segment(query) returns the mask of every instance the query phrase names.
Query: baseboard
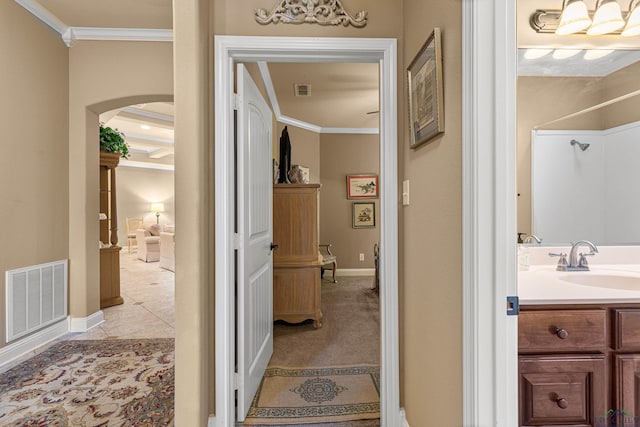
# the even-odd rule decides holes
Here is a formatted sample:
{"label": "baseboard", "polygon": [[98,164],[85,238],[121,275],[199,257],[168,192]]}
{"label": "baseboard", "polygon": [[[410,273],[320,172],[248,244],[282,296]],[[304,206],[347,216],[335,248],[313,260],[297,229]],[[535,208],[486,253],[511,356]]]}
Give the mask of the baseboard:
{"label": "baseboard", "polygon": [[85,332],[94,327],[104,322],[104,312],[100,310],[87,317],[83,318],[73,317],[69,317],[69,332]]}
{"label": "baseboard", "polygon": [[410,427],[408,422],[406,418],[406,413],[403,407],[400,410],[400,426],[403,427]]}
{"label": "baseboard", "polygon": [[66,318],[32,334],[20,339],[13,343],[9,344],[4,347],[0,348],[0,366],[12,361],[60,337],[68,332],[68,323]]}
{"label": "baseboard", "polygon": [[[375,276],[375,268],[363,268],[359,269],[336,269],[336,276]],[[324,272],[327,274],[327,271]]]}

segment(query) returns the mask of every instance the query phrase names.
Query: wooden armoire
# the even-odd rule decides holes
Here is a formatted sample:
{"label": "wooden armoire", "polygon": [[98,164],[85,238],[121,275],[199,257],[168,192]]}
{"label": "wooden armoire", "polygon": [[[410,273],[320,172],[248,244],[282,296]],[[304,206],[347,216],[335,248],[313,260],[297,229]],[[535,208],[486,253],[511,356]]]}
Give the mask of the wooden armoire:
{"label": "wooden armoire", "polygon": [[314,326],[319,329],[322,325],[320,268],[322,264],[318,248],[318,208],[319,184],[273,184],[273,242],[279,246],[274,252],[273,267],[274,265],[273,291],[274,305],[273,310],[274,320],[281,320],[291,323],[297,323],[310,319],[314,320]]}

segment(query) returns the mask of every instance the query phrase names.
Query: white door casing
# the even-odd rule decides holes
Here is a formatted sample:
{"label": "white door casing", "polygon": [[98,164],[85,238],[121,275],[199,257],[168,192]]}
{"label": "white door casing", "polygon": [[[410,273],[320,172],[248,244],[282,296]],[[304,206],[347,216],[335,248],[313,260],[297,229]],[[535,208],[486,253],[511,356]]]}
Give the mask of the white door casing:
{"label": "white door casing", "polygon": [[209,419],[209,426],[226,427],[233,426],[235,417],[234,384],[235,343],[234,339],[235,299],[233,288],[229,284],[235,281],[233,232],[235,172],[233,164],[233,80],[234,63],[266,61],[291,62],[371,62],[380,64],[380,218],[381,256],[380,260],[381,306],[381,425],[387,427],[402,426],[399,403],[398,227],[397,192],[397,43],[395,39],[266,37],[236,36],[214,36],[215,126],[215,382],[215,416]]}
{"label": "white door casing", "polygon": [[272,112],[243,65],[237,64],[237,95],[236,99],[237,117],[237,217],[238,234],[237,311],[237,416],[239,422],[244,420],[273,352],[273,328],[272,299],[273,264],[271,255],[272,227]]}

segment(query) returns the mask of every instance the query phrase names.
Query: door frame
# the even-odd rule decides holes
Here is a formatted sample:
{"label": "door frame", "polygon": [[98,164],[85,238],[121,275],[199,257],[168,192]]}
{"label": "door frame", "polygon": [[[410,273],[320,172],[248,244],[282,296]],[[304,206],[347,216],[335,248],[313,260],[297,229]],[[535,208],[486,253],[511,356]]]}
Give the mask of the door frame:
{"label": "door frame", "polygon": [[506,296],[517,296],[516,244],[516,148],[515,139],[516,111],[516,0],[480,0],[462,2],[463,142],[463,260],[463,426],[518,426],[518,371],[517,334],[518,316],[506,316]]}
{"label": "door frame", "polygon": [[215,126],[214,159],[215,171],[215,391],[216,415],[209,419],[209,426],[228,427],[235,424],[234,376],[235,366],[235,299],[232,285],[235,281],[234,262],[234,213],[233,106],[234,62],[276,61],[283,62],[367,62],[380,64],[380,228],[381,370],[381,425],[386,426],[399,426],[403,424],[399,403],[399,334],[398,285],[397,128],[397,39],[233,36],[214,36]]}

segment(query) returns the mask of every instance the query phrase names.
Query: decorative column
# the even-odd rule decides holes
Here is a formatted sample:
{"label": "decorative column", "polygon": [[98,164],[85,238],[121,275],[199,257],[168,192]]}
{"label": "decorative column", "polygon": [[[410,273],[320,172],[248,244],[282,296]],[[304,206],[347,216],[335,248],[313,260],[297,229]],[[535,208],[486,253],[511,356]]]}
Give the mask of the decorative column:
{"label": "decorative column", "polygon": [[100,213],[105,215],[100,218],[100,309],[124,303],[123,299],[120,295],[120,272],[119,259],[121,247],[117,245],[118,241],[116,184],[115,169],[119,163],[120,153],[110,153],[100,152]]}

